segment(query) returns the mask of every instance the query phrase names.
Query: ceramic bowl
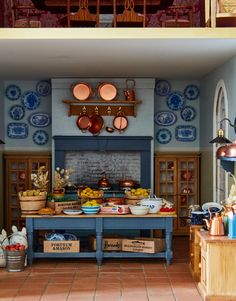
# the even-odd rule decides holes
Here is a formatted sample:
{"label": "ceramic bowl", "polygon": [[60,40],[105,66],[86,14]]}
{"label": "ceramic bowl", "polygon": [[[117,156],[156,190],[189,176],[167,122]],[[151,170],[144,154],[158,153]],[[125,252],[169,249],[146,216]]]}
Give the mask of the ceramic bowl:
{"label": "ceramic bowl", "polygon": [[139,206],[129,206],[131,213],[135,215],[145,215],[149,213],[149,208],[145,206],[141,206],[143,205]]}
{"label": "ceramic bowl", "polygon": [[160,198],[156,198],[152,200],[150,199],[144,199],[140,201],[140,204],[149,208],[149,213],[155,213],[159,212],[162,207],[162,199]]}
{"label": "ceramic bowl", "polygon": [[97,214],[99,212],[100,208],[100,206],[82,206],[81,209],[85,214]]}

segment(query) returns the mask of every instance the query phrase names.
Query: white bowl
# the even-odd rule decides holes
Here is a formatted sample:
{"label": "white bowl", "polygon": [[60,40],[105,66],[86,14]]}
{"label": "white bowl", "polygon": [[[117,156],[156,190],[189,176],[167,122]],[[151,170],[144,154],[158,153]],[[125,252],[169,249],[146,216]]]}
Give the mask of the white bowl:
{"label": "white bowl", "polygon": [[149,213],[155,213],[159,212],[162,207],[162,199],[160,198],[156,198],[154,199],[144,199],[140,201],[140,204],[143,206],[145,206],[149,208]]}
{"label": "white bowl", "polygon": [[145,206],[129,206],[131,213],[135,215],[145,215],[149,213],[149,208]]}

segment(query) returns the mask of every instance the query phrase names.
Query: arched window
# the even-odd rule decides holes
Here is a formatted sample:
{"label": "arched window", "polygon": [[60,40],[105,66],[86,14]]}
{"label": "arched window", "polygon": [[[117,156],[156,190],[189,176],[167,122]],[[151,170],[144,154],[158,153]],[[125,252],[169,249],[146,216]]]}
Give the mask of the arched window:
{"label": "arched window", "polygon": [[[217,85],[215,92],[214,104],[213,121],[213,136],[215,136],[220,126],[223,129],[226,137],[228,136],[228,124],[224,122],[221,125],[220,122],[223,118],[228,118],[228,102],[226,88],[223,80],[220,80]],[[228,195],[228,175],[223,168],[219,159],[216,158],[216,152],[218,148],[223,145],[217,144],[213,144],[213,180],[214,186],[213,193],[214,201],[219,202],[223,201]]]}

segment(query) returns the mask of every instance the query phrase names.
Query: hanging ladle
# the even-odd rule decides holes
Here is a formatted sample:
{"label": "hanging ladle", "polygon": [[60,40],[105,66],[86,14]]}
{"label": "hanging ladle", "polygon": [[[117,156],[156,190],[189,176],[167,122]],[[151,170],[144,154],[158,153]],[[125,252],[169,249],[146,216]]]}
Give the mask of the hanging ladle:
{"label": "hanging ladle", "polygon": [[[115,129],[113,127],[109,126],[108,127],[107,125],[106,130],[108,133],[113,133]],[[111,115],[111,108],[112,107],[108,106],[107,111],[108,116],[110,117]]]}

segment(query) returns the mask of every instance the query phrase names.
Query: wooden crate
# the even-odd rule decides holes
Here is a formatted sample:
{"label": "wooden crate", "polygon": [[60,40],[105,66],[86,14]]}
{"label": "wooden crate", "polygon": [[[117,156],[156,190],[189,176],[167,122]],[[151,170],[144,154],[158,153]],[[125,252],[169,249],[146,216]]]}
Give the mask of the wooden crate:
{"label": "wooden crate", "polygon": [[166,250],[166,246],[165,239],[157,238],[136,238],[132,239],[123,239],[122,242],[122,251],[134,252],[147,253],[156,253],[161,252]]}
{"label": "wooden crate", "polygon": [[74,241],[44,241],[43,246],[43,251],[46,253],[76,253],[80,252],[80,241],[78,240]]}
{"label": "wooden crate", "polygon": [[47,206],[55,210],[55,213],[58,214],[63,213],[61,212],[65,209],[79,209],[79,206],[78,201],[72,201],[58,202],[54,202],[48,201],[47,204]]}
{"label": "wooden crate", "polygon": [[[111,236],[109,237],[103,237],[102,242],[102,250],[105,251],[121,251],[122,247],[122,238],[118,236],[117,237]],[[96,250],[96,237],[91,235],[90,237],[89,235],[89,245],[92,250]]]}

